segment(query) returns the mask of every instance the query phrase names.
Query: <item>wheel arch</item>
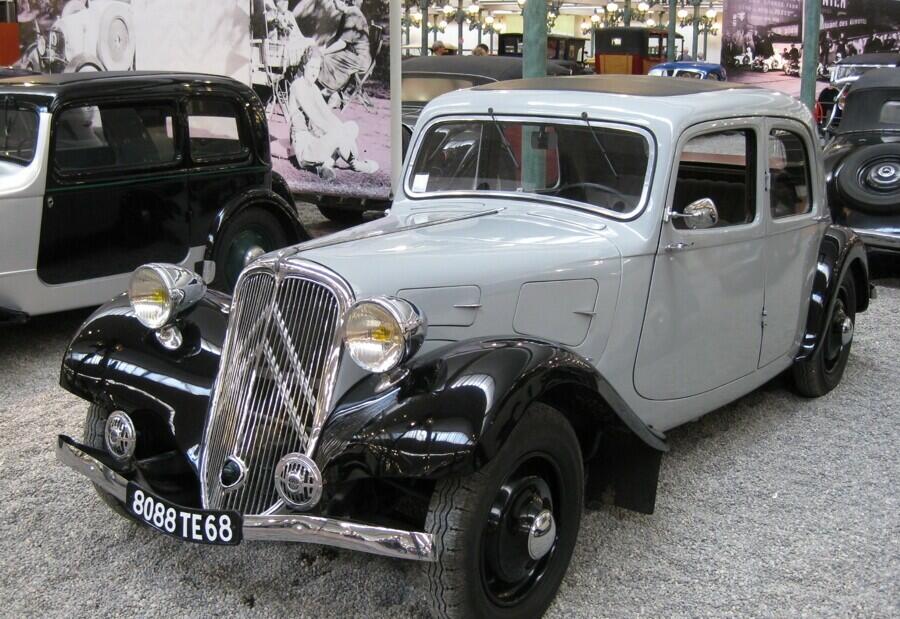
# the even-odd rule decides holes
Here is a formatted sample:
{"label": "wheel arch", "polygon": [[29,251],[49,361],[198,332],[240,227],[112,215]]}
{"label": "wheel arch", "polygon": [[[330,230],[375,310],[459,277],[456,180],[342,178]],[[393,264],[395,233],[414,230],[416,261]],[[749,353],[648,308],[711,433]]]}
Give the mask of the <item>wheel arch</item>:
{"label": "wheel arch", "polygon": [[[532,402],[540,402],[555,407],[576,431],[584,453],[592,461],[600,461],[588,498],[597,503],[604,494],[611,502],[640,511],[653,511],[660,455],[669,448],[661,434],[646,426],[588,361],[573,352],[548,342],[518,338],[469,340],[444,346],[411,363],[404,376],[389,388],[383,386],[384,377],[370,376],[359,382],[342,398],[322,430],[316,460],[329,484],[355,478],[394,478],[437,479],[469,474],[480,470],[498,454]],[[626,462],[633,468],[636,461],[644,462],[640,475],[628,477]],[[639,498],[629,498],[625,483],[640,486]]]}
{"label": "wheel arch", "polygon": [[865,247],[862,240],[852,229],[837,225],[830,225],[822,238],[804,331],[796,361],[809,359],[818,349],[821,344],[826,322],[836,300],[839,287],[848,272],[853,276],[857,301],[857,312],[863,312],[868,308],[870,296],[869,271]]}

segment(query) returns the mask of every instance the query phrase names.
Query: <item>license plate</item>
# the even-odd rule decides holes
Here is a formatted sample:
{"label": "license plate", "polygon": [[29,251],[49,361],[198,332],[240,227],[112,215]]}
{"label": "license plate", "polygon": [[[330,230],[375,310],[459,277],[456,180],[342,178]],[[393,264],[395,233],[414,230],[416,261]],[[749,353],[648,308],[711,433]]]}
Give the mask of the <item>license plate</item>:
{"label": "license plate", "polygon": [[133,483],[128,483],[125,509],[138,520],[163,533],[188,542],[218,545],[235,545],[240,543],[242,536],[242,519],[239,514],[232,512],[191,509],[170,503]]}

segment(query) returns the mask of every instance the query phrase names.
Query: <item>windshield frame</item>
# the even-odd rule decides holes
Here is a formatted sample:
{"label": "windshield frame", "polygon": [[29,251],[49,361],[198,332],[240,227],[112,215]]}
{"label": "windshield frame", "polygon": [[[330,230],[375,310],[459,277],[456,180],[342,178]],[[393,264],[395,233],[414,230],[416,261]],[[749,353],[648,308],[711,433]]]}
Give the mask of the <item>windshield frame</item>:
{"label": "windshield frame", "polygon": [[[651,131],[644,127],[626,122],[566,117],[551,117],[544,115],[492,115],[484,114],[445,115],[434,117],[417,133],[415,142],[410,150],[408,163],[403,174],[403,187],[405,196],[412,200],[421,200],[438,198],[457,197],[488,199],[501,198],[532,202],[546,203],[593,213],[621,221],[629,221],[638,218],[646,209],[652,187],[656,167],[658,144],[656,137]],[[574,125],[584,127],[588,123],[595,128],[607,128],[634,133],[641,136],[646,140],[648,147],[647,168],[645,174],[640,197],[633,209],[626,213],[622,213],[588,203],[552,196],[534,193],[503,191],[469,190],[437,191],[425,192],[413,190],[412,184],[414,167],[426,135],[439,124],[450,124],[467,121],[485,123],[491,123],[494,119],[500,123],[540,123]]]}
{"label": "windshield frame", "polygon": [[26,168],[32,165],[39,156],[38,147],[40,143],[41,131],[41,111],[40,107],[29,101],[24,101],[13,94],[0,92],[0,112],[5,108],[7,99],[13,99],[8,109],[32,114],[36,122],[34,128],[35,135],[33,148],[34,153],[31,159],[27,161],[23,159],[4,156],[0,155],[0,161],[11,163]]}

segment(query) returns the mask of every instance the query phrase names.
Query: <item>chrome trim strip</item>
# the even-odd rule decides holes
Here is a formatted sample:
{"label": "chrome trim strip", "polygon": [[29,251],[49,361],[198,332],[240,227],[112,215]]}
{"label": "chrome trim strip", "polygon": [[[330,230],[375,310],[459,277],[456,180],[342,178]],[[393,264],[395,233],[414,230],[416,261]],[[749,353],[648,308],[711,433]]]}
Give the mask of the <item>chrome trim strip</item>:
{"label": "chrome trim strip", "polygon": [[[641,195],[636,207],[627,213],[621,213],[588,203],[534,193],[494,191],[462,190],[438,192],[416,192],[412,190],[412,181],[414,166],[423,142],[423,136],[436,125],[462,121],[475,121],[480,122],[491,121],[491,115],[486,114],[448,115],[435,117],[417,133],[403,177],[403,190],[405,195],[413,200],[434,198],[463,197],[482,199],[502,198],[520,200],[539,201],[598,214],[618,220],[627,221],[638,217],[647,206],[657,159],[657,144],[655,136],[650,130],[634,124],[587,119],[591,127],[609,128],[641,135],[647,141],[648,151],[648,160]],[[585,120],[579,117],[552,117],[544,115],[495,115],[498,122],[528,123],[541,122],[570,125],[585,125]]]}
{"label": "chrome trim strip", "polygon": [[896,250],[900,250],[900,234],[893,234],[857,228],[853,228],[854,232],[860,237],[866,246],[870,246],[874,248],[884,248]]}
{"label": "chrome trim strip", "polygon": [[[307,515],[271,515],[266,516],[243,516],[243,536],[245,540],[314,543],[401,559],[424,561],[436,561],[432,534],[394,529]],[[56,449],[57,460],[83,475],[121,502],[125,503],[128,480],[93,457],[59,437]]]}

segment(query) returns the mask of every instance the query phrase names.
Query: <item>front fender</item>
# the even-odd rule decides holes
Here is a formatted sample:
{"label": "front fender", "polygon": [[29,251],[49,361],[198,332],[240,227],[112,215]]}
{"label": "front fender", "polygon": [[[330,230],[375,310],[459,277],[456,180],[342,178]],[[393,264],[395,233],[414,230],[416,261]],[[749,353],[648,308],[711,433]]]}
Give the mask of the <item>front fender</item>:
{"label": "front fender", "polygon": [[816,352],[822,341],[827,319],[836,300],[840,283],[851,268],[855,279],[858,312],[866,311],[869,303],[869,276],[868,263],[864,243],[852,229],[842,226],[830,225],[824,235],[820,245],[817,269],[814,279],[808,315],[800,348],[796,360],[808,359]]}
{"label": "front fender", "polygon": [[327,480],[342,481],[366,477],[402,477],[435,478],[476,471],[496,455],[531,403],[558,386],[585,388],[600,395],[630,431],[655,450],[666,451],[666,442],[640,421],[590,363],[573,352],[542,341],[522,339],[477,339],[451,344],[414,360],[401,380],[384,389],[381,376],[370,376],[356,384],[340,401],[323,428],[316,460]]}
{"label": "front fender", "polygon": [[227,326],[230,296],[209,290],[202,300],[179,316],[176,321],[184,336],[184,344],[176,351],[168,351],[158,342],[153,331],[143,326],[134,315],[126,294],[120,295],[94,312],[77,331],[64,354],[60,378],[61,386],[75,395],[108,408],[122,410],[133,416],[138,426],[165,428],[179,451],[186,453],[201,441],[209,399],[218,368]]}

